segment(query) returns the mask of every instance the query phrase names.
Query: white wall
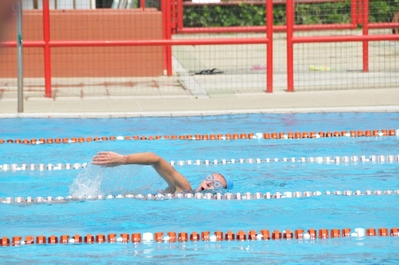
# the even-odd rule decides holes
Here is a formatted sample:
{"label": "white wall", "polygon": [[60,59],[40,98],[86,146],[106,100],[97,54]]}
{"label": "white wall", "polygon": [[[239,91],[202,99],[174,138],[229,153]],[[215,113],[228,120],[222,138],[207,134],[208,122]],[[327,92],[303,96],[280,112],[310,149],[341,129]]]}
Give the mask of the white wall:
{"label": "white wall", "polygon": [[[58,10],[59,9],[74,9],[74,2],[75,4],[75,8],[78,9],[88,9],[95,8],[95,0],[49,0],[50,8],[51,9],[55,9],[56,6]],[[34,7],[34,0],[23,0],[23,9],[27,10],[28,9],[33,9]],[[42,9],[42,0],[37,0],[39,9]]]}

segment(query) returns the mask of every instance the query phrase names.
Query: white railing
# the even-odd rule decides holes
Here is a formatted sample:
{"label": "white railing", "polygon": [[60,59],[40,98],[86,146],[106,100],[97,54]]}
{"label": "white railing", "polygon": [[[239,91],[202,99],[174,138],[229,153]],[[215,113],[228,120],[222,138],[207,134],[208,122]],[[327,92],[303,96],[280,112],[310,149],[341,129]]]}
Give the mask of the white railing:
{"label": "white railing", "polygon": [[[49,0],[50,8],[51,9],[95,9],[96,7],[96,0]],[[26,10],[38,9],[42,9],[42,1],[38,0],[24,0],[23,3],[23,9]]]}

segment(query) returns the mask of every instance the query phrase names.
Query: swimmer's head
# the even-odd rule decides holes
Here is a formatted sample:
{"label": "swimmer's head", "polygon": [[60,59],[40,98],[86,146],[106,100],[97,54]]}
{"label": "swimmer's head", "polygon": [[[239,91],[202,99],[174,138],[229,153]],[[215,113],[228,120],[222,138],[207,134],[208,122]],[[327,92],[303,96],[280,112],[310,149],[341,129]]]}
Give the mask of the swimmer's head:
{"label": "swimmer's head", "polygon": [[213,190],[213,189],[217,190],[228,189],[226,190],[232,189],[234,185],[232,180],[228,175],[224,174],[223,175],[219,173],[212,173],[214,174],[207,175],[196,190],[197,191],[209,190]]}

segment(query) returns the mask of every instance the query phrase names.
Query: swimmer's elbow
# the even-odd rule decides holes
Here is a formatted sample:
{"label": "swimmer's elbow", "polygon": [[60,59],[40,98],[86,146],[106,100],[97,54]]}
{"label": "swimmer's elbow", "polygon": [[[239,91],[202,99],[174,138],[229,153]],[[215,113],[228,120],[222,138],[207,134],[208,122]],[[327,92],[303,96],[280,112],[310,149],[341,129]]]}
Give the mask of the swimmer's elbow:
{"label": "swimmer's elbow", "polygon": [[162,157],[161,157],[155,153],[151,152],[146,153],[148,154],[148,159],[151,163],[152,164],[158,164],[163,160]]}
{"label": "swimmer's elbow", "polygon": [[150,165],[155,166],[153,167],[158,167],[162,165],[163,163],[167,163],[164,159],[155,153],[151,152],[147,152],[143,154],[143,164]]}

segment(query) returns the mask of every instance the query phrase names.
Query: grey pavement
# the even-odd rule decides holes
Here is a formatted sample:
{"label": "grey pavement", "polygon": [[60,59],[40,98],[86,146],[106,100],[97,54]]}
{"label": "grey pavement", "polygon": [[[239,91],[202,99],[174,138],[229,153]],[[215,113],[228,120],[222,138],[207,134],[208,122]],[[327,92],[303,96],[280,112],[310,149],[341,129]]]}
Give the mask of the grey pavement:
{"label": "grey pavement", "polygon": [[73,116],[102,117],[106,116],[117,117],[152,115],[201,115],[222,113],[263,112],[279,113],[290,112],[345,111],[399,111],[399,89],[368,89],[366,90],[352,90],[299,92],[255,93],[233,94],[229,93],[215,94],[211,95],[207,98],[200,98],[190,95],[162,96],[107,96],[86,98],[68,97],[49,99],[43,97],[24,100],[24,113],[18,113],[17,103],[16,99],[6,100],[0,100],[0,117],[13,117],[50,116],[54,117]]}

